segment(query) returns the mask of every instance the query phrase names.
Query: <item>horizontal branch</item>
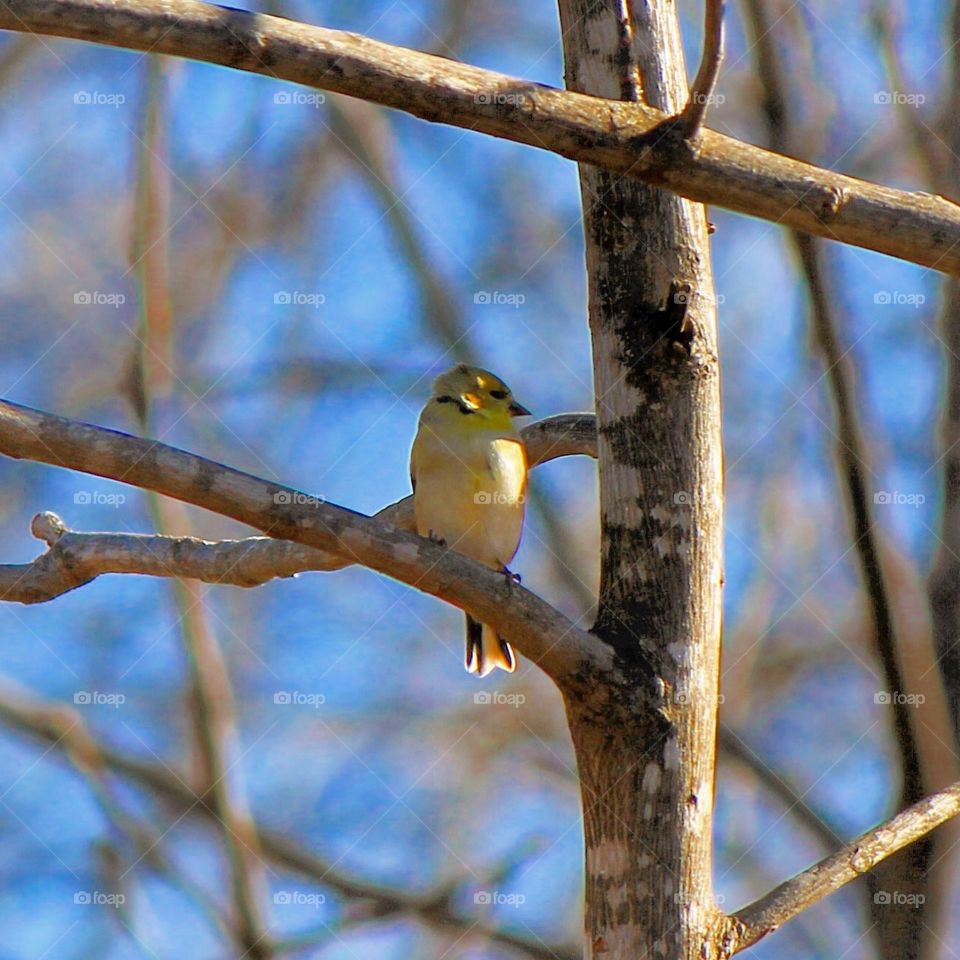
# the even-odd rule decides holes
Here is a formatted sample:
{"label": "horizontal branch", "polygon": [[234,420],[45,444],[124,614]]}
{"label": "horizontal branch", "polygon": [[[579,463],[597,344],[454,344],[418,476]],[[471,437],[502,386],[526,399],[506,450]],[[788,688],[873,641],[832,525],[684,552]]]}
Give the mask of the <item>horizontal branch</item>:
{"label": "horizontal branch", "polygon": [[426,120],[446,123],[539,148],[667,188],[692,200],[723,207],[830,239],[859,246],[960,276],[960,207],[942,197],[881,186],[819,168],[705,129],[694,144],[684,140],[683,125],[640,102],[611,101],[557,89],[348,33],[190,0],[5,0],[0,6],[1,29],[71,38],[209,62],[348,95],[405,111]]}
{"label": "horizontal branch", "polygon": [[785,882],[731,917],[733,948],[730,953],[745,949],[825,897],[876,866],[882,861],[930,833],[934,829],[960,813],[960,781],[916,803],[882,825],[867,832],[837,852]]}
{"label": "horizontal branch", "polygon": [[[290,488],[270,482],[158,442],[56,416],[0,400],[0,453],[10,457],[32,460],[100,476],[160,493],[232,518],[272,536],[338,555],[346,563],[357,563],[462,607],[512,640],[522,653],[542,667],[561,687],[586,681],[585,666],[605,671],[612,665],[611,650],[527,589],[464,556],[414,534]],[[583,444],[590,432],[587,424],[573,434]],[[546,431],[540,431],[545,450],[553,442]]]}
{"label": "horizontal branch", "polygon": [[[98,741],[83,722],[74,708],[38,700],[4,684],[0,692],[0,721],[12,729],[41,740],[51,748],[71,755],[77,763],[96,770],[107,769],[136,783],[172,808],[176,820],[189,815],[216,821],[216,812],[206,799],[193,789],[186,774],[179,775],[171,765],[146,761]],[[461,890],[452,885],[420,896],[393,890],[338,872],[337,867],[305,849],[301,844],[275,831],[257,826],[261,852],[277,866],[335,891],[347,900],[368,902],[371,916],[414,915],[435,928],[461,930],[464,937],[471,933],[543,960],[572,960],[581,954],[568,948],[557,948],[488,926],[485,921],[462,916],[456,906]]]}
{"label": "horizontal branch", "polygon": [[[48,545],[49,550],[27,564],[0,564],[0,601],[31,604],[49,601],[102,575],[118,573],[180,578],[248,588],[308,571],[334,571],[349,565],[341,556],[288,541],[263,536],[213,542],[194,537],[102,532],[89,533],[70,530],[56,514],[45,512],[35,516],[30,528],[34,536]],[[556,415],[528,426],[522,431],[531,466],[563,456],[581,454],[596,457],[596,431],[594,414]],[[374,518],[399,530],[414,531],[413,500],[410,496],[379,511]]]}

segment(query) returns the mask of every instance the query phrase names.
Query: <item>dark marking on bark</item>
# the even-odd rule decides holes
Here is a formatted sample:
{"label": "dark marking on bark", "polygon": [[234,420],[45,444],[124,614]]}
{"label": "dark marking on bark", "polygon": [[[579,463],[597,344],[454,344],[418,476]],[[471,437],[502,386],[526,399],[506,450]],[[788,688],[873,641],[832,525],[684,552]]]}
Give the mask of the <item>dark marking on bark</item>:
{"label": "dark marking on bark", "polygon": [[617,17],[618,37],[617,47],[613,59],[616,74],[619,78],[620,92],[620,100],[632,102],[638,100],[639,94],[637,87],[635,67],[631,47],[631,39],[628,20]]}
{"label": "dark marking on bark", "polygon": [[631,148],[641,154],[646,153],[645,161],[649,166],[664,170],[689,164],[697,156],[697,146],[687,138],[684,125],[679,115],[664,120],[645,132],[630,139]]}
{"label": "dark marking on bark", "polygon": [[696,329],[690,314],[690,306],[695,295],[693,285],[687,281],[675,278],[671,283],[664,302],[660,309],[652,314],[652,320],[659,325],[655,330],[657,335],[666,339],[680,348],[687,354],[691,354]]}
{"label": "dark marking on bark", "polygon": [[581,11],[584,21],[596,19],[602,16],[606,16],[611,15],[611,6],[608,0],[583,0]]}
{"label": "dark marking on bark", "polygon": [[206,460],[201,460],[198,465],[199,469],[195,481],[197,487],[204,492],[208,493],[213,490],[222,471],[222,467]]}

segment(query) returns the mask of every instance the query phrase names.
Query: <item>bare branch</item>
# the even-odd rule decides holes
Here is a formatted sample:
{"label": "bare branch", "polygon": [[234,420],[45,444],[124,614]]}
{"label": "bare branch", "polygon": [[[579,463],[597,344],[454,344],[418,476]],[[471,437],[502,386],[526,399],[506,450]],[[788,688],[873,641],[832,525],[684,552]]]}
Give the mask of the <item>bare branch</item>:
{"label": "bare branch", "polygon": [[705,0],[705,18],[703,52],[700,65],[692,87],[688,101],[680,117],[684,136],[690,141],[698,136],[717,85],[724,53],[724,22],[725,0]]}
{"label": "bare branch", "polygon": [[464,556],[383,522],[158,442],[55,416],[0,400],[0,452],[11,457],[38,461],[108,478],[169,496],[232,518],[278,538],[287,539],[338,555],[345,563],[358,563],[466,609],[513,640],[521,652],[544,669],[561,687],[589,683],[589,669],[607,671],[612,666],[612,651],[534,594]]}
{"label": "bare branch", "polygon": [[[93,770],[99,777],[106,768],[136,783],[173,808],[177,818],[192,816],[215,821],[218,815],[207,799],[190,786],[186,776],[180,776],[172,765],[148,762],[99,742],[91,733],[75,709],[58,704],[40,701],[4,684],[0,691],[0,721],[12,729],[42,740],[55,750],[68,754],[73,763],[85,771]],[[516,949],[541,960],[573,960],[580,957],[580,952],[551,946],[487,926],[485,922],[461,916],[457,908],[458,888],[446,887],[419,896],[393,890],[348,876],[337,869],[337,865],[305,850],[303,845],[277,832],[266,829],[260,831],[261,851],[277,866],[332,889],[345,898],[369,903],[372,915],[381,916],[411,914],[438,929],[458,929],[465,936],[472,931],[498,944]],[[151,865],[163,866],[156,839],[152,834],[141,838]]]}
{"label": "bare branch", "polygon": [[578,161],[639,178],[693,200],[734,210],[813,234],[871,249],[960,277],[960,207],[940,197],[879,186],[791,159],[704,129],[693,151],[666,114],[637,101],[619,102],[556,89],[347,33],[189,0],[129,0],[121,5],[109,0],[7,0],[0,8],[0,29],[79,39],[205,61],[345,94],[396,108],[427,120],[446,123],[544,149]]}
{"label": "bare branch", "polygon": [[960,781],[918,802],[882,825],[865,833],[842,849],[787,881],[731,917],[737,928],[733,931],[734,953],[745,949],[825,897],[876,866],[891,855],[926,836],[934,829],[960,813]]}
{"label": "bare branch", "polygon": [[[71,531],[55,513],[44,512],[33,517],[31,532],[51,548],[30,563],[0,565],[0,600],[30,604],[49,601],[104,574],[119,573],[194,579],[209,583],[249,588],[309,571],[333,571],[350,564],[339,556],[286,540],[258,537],[213,542],[193,537]],[[596,458],[596,434],[594,414],[559,415],[531,424],[522,431],[531,466],[559,457],[580,454]],[[412,497],[408,497],[377,512],[374,518],[399,530],[414,531]]]}

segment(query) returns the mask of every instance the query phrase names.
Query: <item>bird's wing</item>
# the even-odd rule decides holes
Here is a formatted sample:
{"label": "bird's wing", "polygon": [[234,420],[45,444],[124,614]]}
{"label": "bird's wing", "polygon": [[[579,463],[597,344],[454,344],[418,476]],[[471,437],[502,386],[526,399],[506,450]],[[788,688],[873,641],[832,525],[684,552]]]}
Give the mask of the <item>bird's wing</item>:
{"label": "bird's wing", "polygon": [[487,468],[495,480],[502,493],[512,497],[522,497],[526,487],[527,464],[524,446],[518,438],[503,437],[490,444],[487,455]]}

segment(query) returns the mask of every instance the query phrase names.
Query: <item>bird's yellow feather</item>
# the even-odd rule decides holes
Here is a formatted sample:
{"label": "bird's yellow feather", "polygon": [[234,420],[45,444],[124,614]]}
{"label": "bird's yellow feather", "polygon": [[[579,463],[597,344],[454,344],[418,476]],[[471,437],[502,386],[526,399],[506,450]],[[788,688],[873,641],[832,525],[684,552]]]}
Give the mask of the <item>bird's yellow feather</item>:
{"label": "bird's yellow feather", "polygon": [[[528,412],[513,400],[510,389],[497,377],[485,370],[461,365],[436,378],[431,397],[422,412],[411,454],[411,475],[415,492],[415,513],[418,533],[446,542],[447,546],[493,569],[505,570],[518,549],[522,528],[527,477],[526,455],[512,418]],[[508,643],[487,627],[472,634],[468,617],[467,669],[483,676],[496,666],[512,671],[516,662]]]}

